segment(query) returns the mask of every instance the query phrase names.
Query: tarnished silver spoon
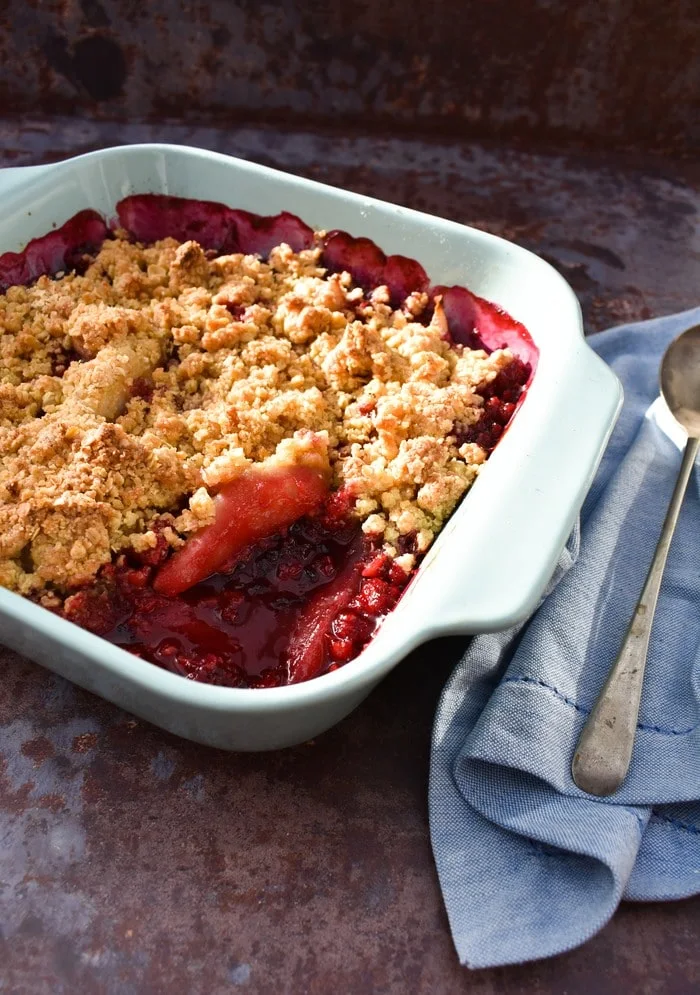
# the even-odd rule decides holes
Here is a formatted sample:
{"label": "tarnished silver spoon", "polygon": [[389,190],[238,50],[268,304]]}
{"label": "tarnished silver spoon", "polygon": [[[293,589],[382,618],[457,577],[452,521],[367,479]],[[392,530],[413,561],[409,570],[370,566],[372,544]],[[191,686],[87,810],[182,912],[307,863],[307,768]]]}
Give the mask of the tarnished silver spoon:
{"label": "tarnished silver spoon", "polygon": [[700,446],[700,325],[683,333],[668,346],[663,358],[660,371],[661,392],[673,416],[688,433],[688,437],[678,477],[651,565],[637,606],[619,652],[596,703],[581,733],[572,761],[572,778],[579,788],[593,795],[606,796],[615,792],[623,782],[628,772],[633,749],[649,641],[658,595],[671,542],[687,486]]}

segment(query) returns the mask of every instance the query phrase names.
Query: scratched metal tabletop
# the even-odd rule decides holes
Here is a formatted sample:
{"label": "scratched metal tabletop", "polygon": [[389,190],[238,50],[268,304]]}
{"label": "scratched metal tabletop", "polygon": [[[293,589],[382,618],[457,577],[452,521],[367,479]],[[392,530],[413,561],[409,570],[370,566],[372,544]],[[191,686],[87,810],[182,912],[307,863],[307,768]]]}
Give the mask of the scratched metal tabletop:
{"label": "scratched metal tabletop", "polygon": [[[517,993],[682,993],[700,990],[700,898],[667,905],[624,905],[604,930],[583,948],[547,962],[471,973],[458,966],[433,866],[427,823],[427,778],[431,724],[441,688],[466,643],[457,638],[431,642],[403,662],[355,713],[316,742],[265,756],[225,754],[187,743],[139,721],[5,650],[0,657],[0,993],[160,993],[211,995],[230,992],[366,995],[421,992],[513,995]],[[97,147],[131,141],[162,140],[212,147],[452,218],[504,235],[540,253],[563,272],[581,298],[589,333],[612,324],[691,307],[700,301],[700,198],[697,166],[660,157],[521,151],[496,146],[247,128],[221,130],[173,125],[135,125],[26,118],[0,127],[1,165],[20,165],[56,159]]]}

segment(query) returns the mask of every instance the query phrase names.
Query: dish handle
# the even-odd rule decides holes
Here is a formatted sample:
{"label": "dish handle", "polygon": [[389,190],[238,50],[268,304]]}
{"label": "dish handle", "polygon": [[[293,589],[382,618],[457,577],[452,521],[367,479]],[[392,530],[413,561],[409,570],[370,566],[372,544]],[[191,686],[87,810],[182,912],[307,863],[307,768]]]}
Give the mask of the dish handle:
{"label": "dish handle", "polygon": [[[594,478],[621,407],[623,388],[613,372],[584,341],[573,352],[545,406],[532,397],[524,405],[501,448],[497,447],[482,481],[478,481],[427,557],[403,603],[397,606],[394,636],[411,646],[437,636],[471,634],[504,630],[525,620],[536,608],[548,584]],[[567,413],[552,426],[551,411]],[[489,522],[484,529],[468,527],[466,522]]]}

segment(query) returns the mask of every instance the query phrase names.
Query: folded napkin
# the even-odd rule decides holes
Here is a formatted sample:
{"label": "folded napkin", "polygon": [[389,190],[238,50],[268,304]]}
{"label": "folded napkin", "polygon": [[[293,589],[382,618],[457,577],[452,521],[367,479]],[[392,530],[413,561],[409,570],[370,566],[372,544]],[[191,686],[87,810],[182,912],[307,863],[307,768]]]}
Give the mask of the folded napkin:
{"label": "folded napkin", "polygon": [[430,774],[430,819],[433,850],[456,948],[462,963],[475,969],[552,956],[585,942],[608,921],[621,900],[670,900],[700,892],[700,469],[695,468],[672,545],[654,623],[632,767],[624,786],[608,800],[593,799],[575,787],[569,769],[576,741],[620,645],[650,563],[679,467],[684,440],[658,396],[658,367],[670,339],[700,321],[700,308],[674,316],[620,327],[592,337],[591,345],[612,367],[625,385],[625,405],[575,531],[564,551],[543,603],[528,623],[507,632],[476,637],[444,688],[435,720]]}

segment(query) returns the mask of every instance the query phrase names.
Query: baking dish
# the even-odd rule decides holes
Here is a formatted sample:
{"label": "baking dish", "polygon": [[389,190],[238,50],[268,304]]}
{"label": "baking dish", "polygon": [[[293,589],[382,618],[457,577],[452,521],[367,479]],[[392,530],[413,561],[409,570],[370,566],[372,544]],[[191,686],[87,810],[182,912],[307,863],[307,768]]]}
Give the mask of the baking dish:
{"label": "baking dish", "polygon": [[585,496],[619,409],[622,391],[615,376],[584,342],[579,305],[571,289],[557,272],[531,252],[480,231],[215,153],[165,145],[142,145],[99,151],[54,165],[0,170],[5,209],[0,226],[0,249],[16,251],[87,207],[111,219],[117,202],[132,193],[157,193],[218,201],[264,215],[289,210],[315,228],[337,228],[373,239],[385,251],[419,259],[434,284],[460,284],[499,304],[527,327],[540,352],[538,370],[522,407],[476,483],[429,552],[411,586],[360,657],[343,668],[303,684],[260,691],[217,687],[195,683],[156,667],[8,591],[0,589],[0,640],[11,648],[156,725],[195,741],[230,750],[274,749],[298,743],[322,732],[348,714],[413,647],[434,636],[500,630],[526,617],[537,604]]}

